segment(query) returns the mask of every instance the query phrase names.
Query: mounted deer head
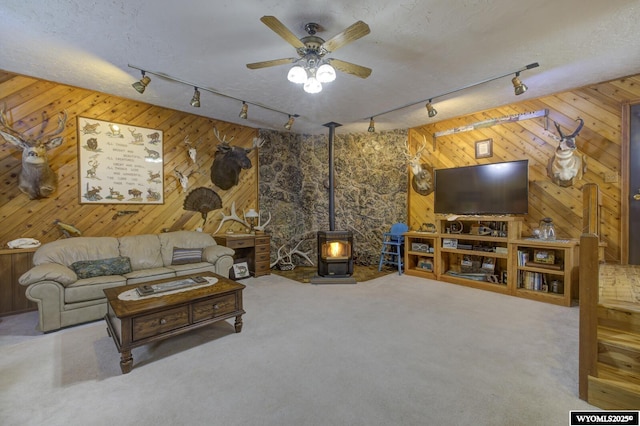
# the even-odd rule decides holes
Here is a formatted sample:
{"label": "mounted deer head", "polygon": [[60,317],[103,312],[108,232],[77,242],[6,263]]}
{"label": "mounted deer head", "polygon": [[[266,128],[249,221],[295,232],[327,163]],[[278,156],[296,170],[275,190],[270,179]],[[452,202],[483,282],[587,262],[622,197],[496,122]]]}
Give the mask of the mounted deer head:
{"label": "mounted deer head", "polygon": [[412,188],[418,193],[422,195],[429,195],[433,190],[432,172],[428,166],[420,161],[427,144],[426,137],[423,136],[424,142],[421,147],[417,150],[416,154],[412,156],[408,148],[405,154],[413,174],[412,181],[411,179]]}
{"label": "mounted deer head", "polygon": [[211,168],[211,179],[212,183],[224,190],[226,190],[238,184],[240,173],[242,169],[250,169],[252,165],[248,155],[252,150],[262,147],[264,139],[254,138],[252,148],[246,149],[236,146],[231,146],[230,143],[234,138],[227,140],[224,134],[222,138],[217,130],[214,126],[214,134],[220,143],[217,147],[217,150]]}
{"label": "mounted deer head", "polygon": [[583,127],[584,123],[584,119],[576,118],[580,125],[569,135],[564,135],[558,123],[554,121],[554,124],[559,135],[559,137],[552,134],[552,137],[559,142],[558,146],[553,157],[550,158],[547,168],[547,173],[554,183],[560,186],[565,187],[571,186],[575,178],[580,179],[586,171],[586,159],[582,156],[576,154],[576,144],[575,139]]}
{"label": "mounted deer head", "polygon": [[60,146],[63,141],[63,137],[58,135],[64,131],[67,118],[66,111],[58,116],[58,125],[55,130],[45,133],[49,119],[44,111],[40,133],[32,138],[15,129],[8,121],[3,107],[0,111],[0,135],[8,142],[22,150],[22,168],[19,178],[19,189],[33,199],[45,198],[57,190],[57,176],[50,167],[47,155],[47,150]]}

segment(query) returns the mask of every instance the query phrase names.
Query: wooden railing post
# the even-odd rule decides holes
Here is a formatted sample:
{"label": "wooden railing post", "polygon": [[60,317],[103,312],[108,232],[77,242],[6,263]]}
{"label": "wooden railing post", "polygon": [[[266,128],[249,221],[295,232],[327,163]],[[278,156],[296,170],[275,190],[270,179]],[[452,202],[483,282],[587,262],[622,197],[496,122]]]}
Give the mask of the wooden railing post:
{"label": "wooden railing post", "polygon": [[579,397],[584,400],[588,400],[588,379],[589,375],[597,377],[597,335],[598,313],[599,279],[599,265],[598,252],[599,240],[598,236],[592,233],[583,233],[580,239],[579,282],[579,307],[580,311],[579,330]]}

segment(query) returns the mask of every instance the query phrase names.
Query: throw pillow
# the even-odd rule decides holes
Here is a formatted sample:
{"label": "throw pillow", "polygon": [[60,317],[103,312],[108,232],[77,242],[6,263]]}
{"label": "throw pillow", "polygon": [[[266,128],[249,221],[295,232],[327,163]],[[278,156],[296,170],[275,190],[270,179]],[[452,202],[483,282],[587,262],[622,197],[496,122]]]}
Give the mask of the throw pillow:
{"label": "throw pillow", "polygon": [[192,249],[174,247],[173,250],[172,265],[179,265],[193,263],[197,263],[202,262],[203,250],[202,248],[190,248]]}
{"label": "throw pillow", "polygon": [[129,257],[114,257],[116,258],[101,259],[89,261],[79,261],[75,262],[71,265],[71,269],[76,273],[79,279],[91,278],[97,276],[120,275],[131,272],[131,266]]}

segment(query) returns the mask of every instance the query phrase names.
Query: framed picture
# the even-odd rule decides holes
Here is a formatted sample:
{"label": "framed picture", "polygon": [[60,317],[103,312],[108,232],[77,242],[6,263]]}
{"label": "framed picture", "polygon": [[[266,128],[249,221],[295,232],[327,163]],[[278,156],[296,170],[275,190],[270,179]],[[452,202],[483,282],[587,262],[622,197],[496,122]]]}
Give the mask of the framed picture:
{"label": "framed picture", "polygon": [[233,279],[239,279],[246,278],[250,276],[250,274],[247,262],[240,262],[233,265]]}
{"label": "framed picture", "polygon": [[445,248],[451,248],[456,249],[458,244],[458,240],[457,239],[443,238],[442,241],[442,247]]}
{"label": "framed picture", "polygon": [[89,204],[164,204],[163,180],[163,131],[127,124],[121,124],[82,117],[78,117],[78,152],[79,194],[80,203]]}
{"label": "framed picture", "polygon": [[492,152],[492,139],[484,139],[486,140],[477,141],[475,144],[475,157],[476,159],[492,157],[493,153]]}
{"label": "framed picture", "polygon": [[495,258],[491,257],[484,257],[482,263],[482,269],[487,271],[493,273],[495,269]]}

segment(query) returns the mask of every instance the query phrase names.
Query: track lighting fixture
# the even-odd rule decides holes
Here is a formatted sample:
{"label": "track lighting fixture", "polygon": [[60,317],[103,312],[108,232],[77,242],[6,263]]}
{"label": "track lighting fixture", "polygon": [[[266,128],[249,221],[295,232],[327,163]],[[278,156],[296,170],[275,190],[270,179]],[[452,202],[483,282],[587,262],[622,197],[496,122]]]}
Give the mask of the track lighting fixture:
{"label": "track lighting fixture", "polygon": [[163,80],[169,80],[190,86],[194,88],[193,96],[189,104],[194,107],[200,107],[200,97],[201,91],[205,91],[221,97],[234,100],[242,103],[242,108],[239,117],[246,120],[248,117],[248,109],[249,103],[255,107],[271,111],[288,116],[290,120],[286,123],[290,128],[293,124],[295,118],[300,116],[297,114],[293,114],[273,108],[263,104],[244,100],[236,97],[225,94],[211,88],[175,77],[162,72],[145,70],[134,65],[128,64],[129,67],[141,71],[142,77],[140,80],[132,84],[136,91],[142,94],[151,80],[146,74],[152,74],[159,77]]}
{"label": "track lighting fixture", "polygon": [[429,99],[428,103],[426,104],[426,108],[428,112],[428,116],[431,118],[435,117],[437,115],[437,111],[434,106],[433,108],[432,101],[432,99]]}
{"label": "track lighting fixture", "polygon": [[374,119],[375,118],[371,117],[369,123],[368,132],[372,132],[371,133],[375,132],[375,124]]}
{"label": "track lighting fixture", "polygon": [[515,76],[512,80],[512,85],[513,83],[515,95],[520,95],[526,92],[528,88],[519,78],[520,72],[515,72]]}
{"label": "track lighting fixture", "polygon": [[[515,74],[516,75],[512,79],[515,95],[520,95],[526,92],[528,88],[519,78],[520,72],[535,68],[539,66],[539,63],[535,62],[527,65],[517,70],[470,84],[430,98],[416,102],[411,103],[385,111],[375,115],[378,116],[383,115],[416,105],[427,101],[425,106],[428,112],[428,116],[431,118],[435,117],[438,113],[432,104],[433,99],[439,98],[464,90],[486,83]],[[371,118],[368,131],[373,133],[373,118]]]}
{"label": "track lighting fixture", "polygon": [[191,106],[196,107],[200,107],[200,93],[197,87],[194,87],[194,93],[192,98],[190,102]]}
{"label": "track lighting fixture", "polygon": [[141,69],[142,78],[138,81],[132,84],[132,87],[141,94],[143,94],[145,90],[147,85],[150,83],[151,79],[147,76],[145,75],[145,71]]}
{"label": "track lighting fixture", "polygon": [[295,120],[293,116],[289,115],[289,118],[287,122],[285,123],[284,128],[287,130],[291,130],[292,127]]}
{"label": "track lighting fixture", "polygon": [[248,117],[248,104],[245,104],[247,103],[243,101],[241,111],[239,115],[239,117],[243,119],[247,119]]}

